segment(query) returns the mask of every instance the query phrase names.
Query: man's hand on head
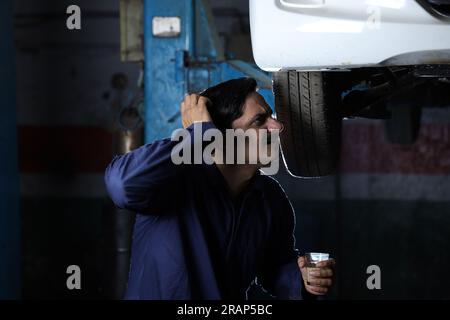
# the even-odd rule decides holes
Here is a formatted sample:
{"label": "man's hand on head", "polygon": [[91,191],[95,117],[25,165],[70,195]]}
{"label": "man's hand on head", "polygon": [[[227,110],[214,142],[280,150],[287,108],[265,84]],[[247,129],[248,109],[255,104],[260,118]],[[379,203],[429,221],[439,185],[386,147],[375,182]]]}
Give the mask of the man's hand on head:
{"label": "man's hand on head", "polygon": [[300,269],[306,291],[314,295],[325,295],[329,290],[333,283],[333,269],[335,264],[335,260],[331,259],[323,261],[317,263],[316,267],[306,267],[306,260],[304,256],[298,258],[298,265]]}
{"label": "man's hand on head", "polygon": [[184,128],[188,127],[192,124],[196,122],[207,122],[212,121],[211,117],[206,107],[212,102],[208,98],[201,96],[198,94],[190,94],[186,96],[181,104],[180,109],[182,120],[182,124]]}

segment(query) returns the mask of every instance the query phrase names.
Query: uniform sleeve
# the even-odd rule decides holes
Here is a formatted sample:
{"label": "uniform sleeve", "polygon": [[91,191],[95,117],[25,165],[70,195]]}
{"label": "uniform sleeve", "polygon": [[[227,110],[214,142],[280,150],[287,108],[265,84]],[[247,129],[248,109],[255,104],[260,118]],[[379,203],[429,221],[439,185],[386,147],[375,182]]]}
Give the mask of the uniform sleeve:
{"label": "uniform sleeve", "polygon": [[285,300],[290,299],[303,299],[307,300],[315,298],[304,289],[302,277],[297,261],[299,254],[295,247],[295,238],[294,234],[295,224],[295,214],[290,202],[281,187],[278,184],[279,192],[274,193],[272,201],[278,203],[278,208],[273,221],[271,240],[266,251],[259,274],[257,276],[258,283],[262,285],[264,289],[277,298]]}
{"label": "uniform sleeve", "polygon": [[118,207],[141,213],[153,214],[154,213],[159,213],[166,207],[173,202],[178,195],[177,188],[181,175],[193,165],[187,164],[175,164],[171,156],[173,148],[178,144],[190,144],[187,146],[193,150],[195,141],[194,136],[194,128],[199,125],[198,129],[202,134],[208,129],[216,127],[210,122],[204,122],[194,124],[187,128],[190,139],[182,138],[180,142],[167,139],[156,141],[153,143],[145,145],[127,154],[115,156],[106,169],[105,174],[105,182],[108,193],[112,200]]}

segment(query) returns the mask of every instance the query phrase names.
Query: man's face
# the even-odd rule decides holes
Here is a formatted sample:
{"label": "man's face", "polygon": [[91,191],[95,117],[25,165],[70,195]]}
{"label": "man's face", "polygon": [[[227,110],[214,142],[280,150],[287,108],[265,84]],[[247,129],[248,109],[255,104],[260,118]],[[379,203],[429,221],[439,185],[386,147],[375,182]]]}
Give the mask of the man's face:
{"label": "man's face", "polygon": [[[232,125],[232,129],[241,129],[245,131],[249,130],[255,132],[257,137],[257,144],[259,147],[259,143],[264,143],[267,141],[268,153],[267,155],[270,156],[270,150],[271,141],[269,132],[275,130],[281,131],[282,127],[280,122],[273,118],[272,110],[271,109],[263,97],[258,92],[252,92],[246,99],[243,109],[243,115],[239,118],[233,121]],[[246,142],[246,164],[249,157],[249,152],[258,152],[258,148],[252,147]],[[260,129],[267,130],[267,139],[262,133]],[[264,142],[259,140],[264,139]]]}

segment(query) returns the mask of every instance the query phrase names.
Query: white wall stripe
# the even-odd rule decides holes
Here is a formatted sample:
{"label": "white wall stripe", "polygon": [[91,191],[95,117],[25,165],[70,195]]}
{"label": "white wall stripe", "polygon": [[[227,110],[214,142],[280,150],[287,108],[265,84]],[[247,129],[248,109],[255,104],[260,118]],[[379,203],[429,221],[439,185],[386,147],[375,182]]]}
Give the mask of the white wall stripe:
{"label": "white wall stripe", "polygon": [[[421,200],[430,201],[450,201],[450,175],[422,175],[416,174],[412,175],[398,174],[346,174],[341,176],[340,189],[342,199],[357,200],[398,200],[417,201]],[[334,200],[336,197],[336,188],[337,182],[335,177],[328,177],[317,179],[300,179],[295,183],[292,177],[283,177],[280,182],[288,193],[295,196],[299,200],[311,201],[326,200]]]}
{"label": "white wall stripe", "polygon": [[[450,201],[450,175],[415,175],[393,174],[346,174],[341,177],[341,194],[343,199],[356,200],[399,200],[416,201],[420,200],[431,201]],[[21,195],[28,197],[57,197],[80,198],[99,198],[107,196],[103,178],[103,174],[83,174],[77,175],[72,178],[60,178],[46,174],[21,174]],[[301,179],[284,176],[279,180],[284,189],[291,195],[300,200],[310,201],[327,200],[334,200],[336,196],[336,177],[328,177],[317,179]]]}
{"label": "white wall stripe", "polygon": [[77,198],[99,198],[107,196],[106,189],[104,183],[103,174],[82,174],[76,175],[71,178],[65,177],[59,177],[47,174],[20,174],[20,188],[21,196],[28,197],[54,197]]}

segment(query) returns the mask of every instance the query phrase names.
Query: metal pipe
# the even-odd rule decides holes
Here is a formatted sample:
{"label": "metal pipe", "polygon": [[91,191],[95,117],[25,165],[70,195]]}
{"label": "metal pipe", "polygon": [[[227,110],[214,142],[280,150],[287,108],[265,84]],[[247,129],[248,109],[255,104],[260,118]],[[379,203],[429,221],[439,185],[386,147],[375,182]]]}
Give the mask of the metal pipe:
{"label": "metal pipe", "polygon": [[[134,95],[134,98],[129,105],[124,106],[123,93],[127,86],[128,81],[125,75],[121,74],[116,74],[113,78],[112,84],[117,93],[117,99],[115,102],[120,110],[118,114],[117,122],[114,137],[114,154],[125,154],[139,147],[143,144],[144,136],[144,126],[139,108],[141,104],[140,83],[138,83],[137,91]],[[113,271],[112,278],[112,298],[117,299],[122,299],[125,292],[128,279],[131,253],[132,233],[135,217],[135,213],[124,209],[116,208],[113,211],[113,248],[112,257]]]}

